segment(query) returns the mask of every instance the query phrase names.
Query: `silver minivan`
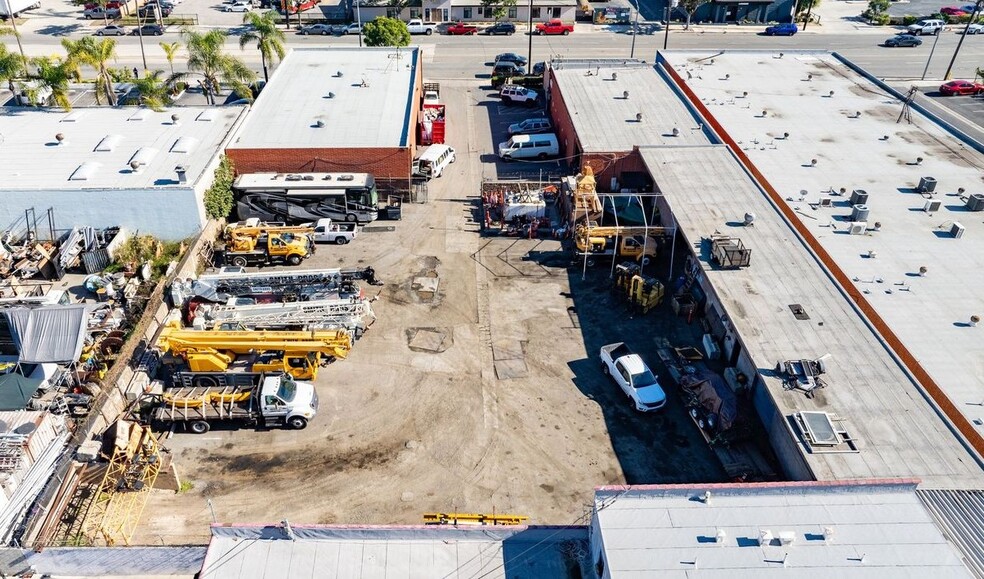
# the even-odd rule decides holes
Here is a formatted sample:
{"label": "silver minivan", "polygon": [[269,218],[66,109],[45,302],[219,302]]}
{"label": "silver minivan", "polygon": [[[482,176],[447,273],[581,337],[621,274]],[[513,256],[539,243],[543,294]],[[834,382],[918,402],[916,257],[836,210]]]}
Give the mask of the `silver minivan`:
{"label": "silver minivan", "polygon": [[559,154],[559,145],[555,133],[544,133],[542,134],[524,134],[514,135],[507,141],[498,145],[498,153],[501,159],[508,161],[514,159],[537,159],[542,160]]}

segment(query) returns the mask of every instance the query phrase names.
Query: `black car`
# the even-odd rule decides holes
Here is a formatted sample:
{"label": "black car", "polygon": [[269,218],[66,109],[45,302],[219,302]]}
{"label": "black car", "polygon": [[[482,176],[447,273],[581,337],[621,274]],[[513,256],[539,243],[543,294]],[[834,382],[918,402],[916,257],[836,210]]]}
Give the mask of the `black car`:
{"label": "black car", "polygon": [[516,31],[516,26],[510,22],[499,22],[490,27],[484,29],[483,33],[489,35],[513,35]]}
{"label": "black car", "polygon": [[[143,18],[156,18],[157,14],[156,6],[152,4],[142,6],[139,10],[139,16]],[[165,5],[161,7],[161,17],[169,17],[172,12],[172,7]]]}
{"label": "black car", "polygon": [[545,72],[545,62],[536,62],[532,68],[531,73],[536,76],[542,76]]}
{"label": "black car", "polygon": [[889,47],[914,47],[922,45],[922,40],[916,36],[905,34],[900,34],[885,41],[884,46]]}
{"label": "black car", "polygon": [[503,53],[495,56],[495,63],[510,62],[515,64],[518,66],[524,66],[527,62],[526,58],[514,53]]}
{"label": "black car", "polygon": [[147,24],[133,30],[132,35],[153,36],[158,36],[163,35],[164,31],[160,25],[152,24]]}

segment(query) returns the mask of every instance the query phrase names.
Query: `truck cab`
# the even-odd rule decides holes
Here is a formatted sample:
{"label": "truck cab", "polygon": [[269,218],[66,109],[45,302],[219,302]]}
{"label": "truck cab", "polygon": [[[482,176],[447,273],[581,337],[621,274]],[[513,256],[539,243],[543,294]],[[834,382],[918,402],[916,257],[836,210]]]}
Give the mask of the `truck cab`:
{"label": "truck cab", "polygon": [[253,361],[250,367],[251,372],[278,373],[284,373],[298,379],[306,380],[314,379],[322,362],[320,352],[285,352],[280,350],[262,352]]}
{"label": "truck cab", "polygon": [[260,409],[266,423],[281,422],[294,429],[301,429],[305,427],[308,421],[314,417],[318,410],[319,400],[313,384],[306,382],[298,382],[288,375],[264,377],[261,387],[261,393]]}
{"label": "truck cab", "polygon": [[603,373],[609,376],[632,402],[637,411],[646,412],[658,410],[666,405],[666,396],[655,375],[640,356],[634,353],[622,342],[602,346],[600,353]]}

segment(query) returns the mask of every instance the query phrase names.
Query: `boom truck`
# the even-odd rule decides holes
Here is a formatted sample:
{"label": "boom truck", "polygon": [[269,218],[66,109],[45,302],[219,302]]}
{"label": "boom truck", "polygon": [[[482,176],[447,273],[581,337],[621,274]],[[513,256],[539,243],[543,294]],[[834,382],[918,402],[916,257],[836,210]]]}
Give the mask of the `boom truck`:
{"label": "boom truck", "polygon": [[579,259],[586,259],[588,265],[593,267],[599,258],[617,256],[631,259],[647,266],[658,254],[660,244],[658,238],[666,233],[665,227],[625,226],[601,227],[590,221],[577,225],[574,233],[576,252]]}
{"label": "boom truck", "polygon": [[156,344],[159,350],[180,357],[185,361],[192,372],[226,372],[239,356],[250,355],[242,360],[249,371],[285,373],[297,379],[306,380],[316,379],[319,366],[335,359],[344,359],[351,348],[351,337],[347,332],[338,330],[292,331],[205,331],[189,330],[168,326],[162,330]]}
{"label": "boom truck", "polygon": [[164,389],[162,393],[149,394],[144,397],[142,406],[146,415],[154,422],[166,424],[183,423],[194,433],[201,434],[209,431],[211,421],[238,421],[254,424],[262,423],[268,426],[278,424],[297,430],[303,429],[317,415],[319,399],[312,383],[295,381],[289,374],[239,373],[219,373],[178,373],[174,375],[172,387]]}
{"label": "boom truck", "polygon": [[241,267],[252,265],[268,265],[278,260],[296,266],[315,252],[314,237],[314,228],[307,226],[291,226],[260,223],[256,220],[248,220],[243,223],[233,223],[224,230],[222,243],[216,246],[216,254],[223,257],[225,263]]}

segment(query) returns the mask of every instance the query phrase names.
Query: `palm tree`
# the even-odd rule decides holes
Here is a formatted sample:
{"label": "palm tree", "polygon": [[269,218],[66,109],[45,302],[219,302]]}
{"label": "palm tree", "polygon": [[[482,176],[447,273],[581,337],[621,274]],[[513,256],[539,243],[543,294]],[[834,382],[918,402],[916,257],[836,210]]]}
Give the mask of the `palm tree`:
{"label": "palm tree", "polygon": [[[26,83],[22,83],[22,87],[32,104],[39,105],[45,105],[49,99],[65,110],[71,110],[72,104],[68,96],[69,92],[68,85],[70,80],[74,77],[76,68],[66,60],[48,57],[38,57],[31,59],[31,63],[37,70],[36,74],[29,76],[30,80]],[[44,93],[51,91],[47,97],[43,97]]]}
{"label": "palm tree", "polygon": [[284,44],[285,35],[276,25],[276,14],[273,10],[261,13],[251,12],[245,12],[243,22],[250,24],[252,28],[244,32],[240,38],[240,48],[244,49],[248,44],[255,42],[260,53],[265,81],[269,81],[267,63],[273,63],[275,56],[277,60],[282,60],[286,52]]}
{"label": "palm tree", "polygon": [[170,91],[167,81],[164,77],[164,71],[159,70],[144,75],[144,77],[134,80],[134,83],[140,95],[140,103],[155,111],[160,112],[171,103],[169,91]]}
{"label": "palm tree", "polygon": [[4,44],[0,44],[0,81],[7,80],[9,91],[15,92],[13,79],[19,77],[24,71],[24,64],[20,55],[16,53],[10,52]]}
{"label": "palm tree", "polygon": [[193,74],[202,76],[202,86],[207,99],[211,104],[215,104],[214,96],[220,94],[220,80],[233,87],[236,92],[242,95],[251,94],[247,83],[255,81],[257,75],[240,60],[223,52],[227,32],[217,29],[201,32],[185,27],[181,33],[185,41],[189,55],[188,60],[188,72],[174,74],[168,83],[183,79]]}
{"label": "palm tree", "polygon": [[164,52],[170,67],[171,72],[171,76],[174,76],[174,59],[181,46],[179,42],[167,43],[161,42],[160,45]]}
{"label": "palm tree", "polygon": [[116,58],[116,39],[102,38],[97,40],[91,36],[85,36],[76,42],[69,39],[63,39],[62,44],[68,55],[67,62],[76,65],[87,65],[93,68],[97,74],[95,83],[97,102],[101,104],[100,98],[100,90],[105,95],[109,105],[114,106],[118,104],[108,63]]}

